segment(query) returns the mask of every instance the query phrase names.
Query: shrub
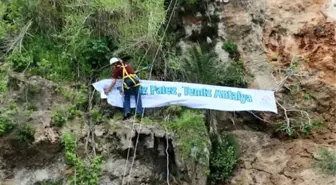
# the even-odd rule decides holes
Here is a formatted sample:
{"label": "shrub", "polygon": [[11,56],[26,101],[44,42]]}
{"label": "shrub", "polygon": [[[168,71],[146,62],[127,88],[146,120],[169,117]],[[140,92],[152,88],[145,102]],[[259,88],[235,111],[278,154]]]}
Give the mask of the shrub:
{"label": "shrub", "polygon": [[318,160],[317,159],[314,161],[314,165],[317,169],[318,168],[324,173],[330,175],[336,175],[336,152],[334,151],[330,151],[324,148],[320,151],[320,158],[322,159]]}
{"label": "shrub", "polygon": [[225,71],[220,74],[220,79],[222,79],[222,81],[221,83],[227,86],[238,87],[246,87],[247,85],[247,81],[245,77],[245,70],[243,64],[244,63],[240,60],[236,61],[232,61],[229,66],[225,69]]}
{"label": "shrub", "polygon": [[236,54],[238,51],[237,45],[232,42],[233,41],[227,40],[229,41],[225,41],[222,47],[225,51],[226,51],[231,55]]}
{"label": "shrub", "polygon": [[17,129],[18,135],[17,133],[16,139],[22,142],[26,142],[30,143],[30,142],[34,141],[34,135],[35,131],[31,125],[25,124],[20,124]]}
{"label": "shrub", "polygon": [[2,116],[0,116],[0,136],[2,136],[6,135],[10,133],[14,130],[15,126],[16,125],[14,125],[12,120],[6,117]]}
{"label": "shrub", "polygon": [[209,181],[211,185],[214,185],[218,183],[225,182],[233,175],[233,172],[237,164],[239,156],[239,145],[238,143],[232,135],[224,135],[226,136],[222,136],[222,144],[217,141],[214,142],[212,147],[213,147],[211,154],[210,163],[210,172]]}
{"label": "shrub", "polygon": [[67,113],[63,110],[60,109],[58,110],[53,111],[52,117],[52,121],[54,125],[58,127],[62,127],[67,121]]}
{"label": "shrub", "polygon": [[75,167],[76,171],[76,174],[69,177],[69,184],[74,185],[76,181],[79,184],[87,184],[94,185],[98,184],[99,180],[99,176],[101,171],[101,165],[103,161],[101,157],[102,156],[95,156],[90,163],[91,164],[86,164],[86,162],[82,159],[78,157],[76,153],[77,147],[76,139],[75,138],[72,134],[68,133],[67,133],[63,135],[62,142],[65,147],[66,159],[68,165],[72,167]]}

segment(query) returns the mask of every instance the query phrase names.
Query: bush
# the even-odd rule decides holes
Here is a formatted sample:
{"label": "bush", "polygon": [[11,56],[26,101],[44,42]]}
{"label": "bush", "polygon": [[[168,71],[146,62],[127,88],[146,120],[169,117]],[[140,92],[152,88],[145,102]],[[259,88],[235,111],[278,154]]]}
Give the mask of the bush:
{"label": "bush", "polygon": [[54,125],[58,127],[62,127],[67,121],[67,113],[63,110],[60,109],[58,110],[53,111],[52,117],[52,121]]}
{"label": "bush", "polygon": [[218,183],[225,182],[233,175],[233,172],[237,164],[239,156],[239,145],[238,143],[232,135],[224,135],[226,136],[222,136],[222,143],[217,142],[219,141],[214,142],[212,146],[213,148],[211,153],[210,164],[210,172],[209,181],[211,185],[214,185]]}
{"label": "bush", "polygon": [[315,167],[320,169],[323,173],[330,175],[336,175],[336,152],[334,151],[330,151],[324,148],[320,151],[320,155],[321,159],[320,160],[316,160],[314,161],[314,165]]}
{"label": "bush", "polygon": [[17,129],[18,135],[17,133],[16,139],[22,142],[26,142],[30,143],[30,142],[34,141],[34,135],[35,131],[34,131],[33,127],[27,124],[20,124]]}
{"label": "bush", "polygon": [[238,87],[246,87],[247,85],[247,81],[245,77],[245,70],[243,64],[244,63],[240,60],[236,61],[232,61],[225,71],[221,73],[220,78],[222,81],[221,83],[227,86]]}
{"label": "bush", "polygon": [[225,51],[226,51],[231,55],[236,54],[238,52],[238,48],[237,45],[232,42],[233,41],[227,40],[229,41],[225,41],[222,47]]}
{"label": "bush", "polygon": [[16,125],[14,125],[12,120],[6,117],[2,116],[0,116],[0,136],[2,136],[6,135],[10,133],[14,130],[15,126]]}
{"label": "bush", "polygon": [[[21,72],[27,68],[27,71],[54,81],[62,81],[75,80],[85,82],[93,76],[96,70],[107,64],[108,60],[116,49],[123,51],[145,50],[151,45],[158,45],[161,34],[160,30],[165,20],[166,12],[164,8],[164,1],[137,1],[135,2],[119,0],[88,1],[85,6],[76,6],[76,4],[81,4],[82,0],[74,0],[70,1],[66,0],[52,1],[28,0],[12,0],[5,3],[0,2],[0,39],[10,41],[5,43],[4,49],[13,50],[7,58],[7,62],[13,64],[15,70]],[[20,33],[20,29],[24,27],[28,21],[33,21],[27,32]],[[16,47],[11,47],[14,42]],[[20,35],[20,37],[14,37],[14,35]],[[148,55],[154,55],[153,51]]]}

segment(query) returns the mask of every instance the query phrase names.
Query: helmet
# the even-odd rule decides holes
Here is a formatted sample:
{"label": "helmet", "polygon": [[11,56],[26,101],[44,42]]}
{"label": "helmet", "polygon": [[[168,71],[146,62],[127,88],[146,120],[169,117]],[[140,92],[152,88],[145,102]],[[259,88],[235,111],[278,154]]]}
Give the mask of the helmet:
{"label": "helmet", "polygon": [[112,65],[119,61],[122,61],[118,58],[114,57],[110,59],[110,65]]}

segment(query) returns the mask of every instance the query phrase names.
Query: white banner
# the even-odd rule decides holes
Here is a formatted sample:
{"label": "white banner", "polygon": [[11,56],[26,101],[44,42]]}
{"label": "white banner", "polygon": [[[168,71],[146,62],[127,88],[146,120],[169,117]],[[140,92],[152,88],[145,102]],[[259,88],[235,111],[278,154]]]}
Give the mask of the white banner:
{"label": "white banner", "polygon": [[[142,103],[144,108],[155,108],[170,105],[180,105],[197,109],[207,109],[223,111],[268,111],[277,113],[276,103],[274,93],[273,91],[238,88],[219,86],[215,86],[199,84],[162,81],[155,81],[141,80],[141,85]],[[123,97],[120,93],[119,89],[121,88],[121,80],[118,80],[115,86],[109,94],[105,96],[104,89],[111,85],[112,79],[104,79],[93,84],[94,88],[101,93],[101,98],[105,99],[107,98],[108,103],[117,107],[123,107]],[[131,97],[131,107],[135,109],[135,101],[134,97]]]}

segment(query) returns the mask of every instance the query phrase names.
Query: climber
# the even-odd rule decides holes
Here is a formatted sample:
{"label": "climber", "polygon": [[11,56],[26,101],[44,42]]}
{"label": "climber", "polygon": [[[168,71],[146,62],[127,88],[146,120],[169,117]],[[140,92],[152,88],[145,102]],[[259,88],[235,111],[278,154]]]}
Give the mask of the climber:
{"label": "climber", "polygon": [[143,109],[142,104],[140,89],[140,80],[135,73],[132,67],[126,62],[118,58],[114,57],[110,59],[110,65],[114,65],[113,70],[112,82],[110,86],[108,88],[104,89],[105,94],[109,93],[112,89],[116,83],[116,78],[121,78],[123,81],[122,88],[122,92],[124,96],[124,100],[123,105],[124,115],[123,120],[127,120],[127,119],[131,118],[131,103],[130,99],[131,95],[135,95],[136,107],[136,116],[140,119],[143,113]]}

